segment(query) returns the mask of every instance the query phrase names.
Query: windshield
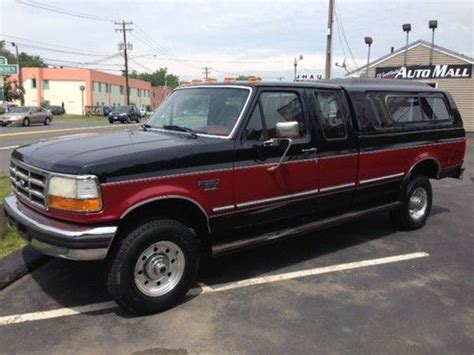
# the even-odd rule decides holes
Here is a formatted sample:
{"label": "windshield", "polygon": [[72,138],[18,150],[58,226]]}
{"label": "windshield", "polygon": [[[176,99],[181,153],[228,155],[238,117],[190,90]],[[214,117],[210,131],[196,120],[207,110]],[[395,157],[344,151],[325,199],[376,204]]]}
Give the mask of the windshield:
{"label": "windshield", "polygon": [[25,113],[29,112],[30,108],[31,107],[12,107],[9,109],[9,113]]}
{"label": "windshield", "polygon": [[126,106],[118,106],[113,109],[114,112],[123,113],[127,113],[129,110],[130,109]]}
{"label": "windshield", "polygon": [[148,123],[152,128],[166,128],[172,126],[178,126],[193,130],[197,133],[225,136],[229,135],[236,123],[242,111],[249,94],[249,90],[238,88],[212,87],[214,88],[193,88],[176,90],[157,110],[150,119]]}

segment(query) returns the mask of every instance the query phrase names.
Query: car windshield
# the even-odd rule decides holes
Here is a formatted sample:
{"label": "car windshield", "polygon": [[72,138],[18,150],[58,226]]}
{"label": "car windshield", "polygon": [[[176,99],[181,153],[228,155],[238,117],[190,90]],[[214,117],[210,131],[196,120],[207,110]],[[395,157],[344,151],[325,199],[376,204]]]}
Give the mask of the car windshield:
{"label": "car windshield", "polygon": [[25,113],[29,112],[30,108],[31,107],[12,107],[9,109],[9,113]]}
{"label": "car windshield", "polygon": [[229,135],[236,123],[244,107],[246,101],[249,95],[249,90],[240,88],[217,87],[207,88],[189,88],[176,90],[155,112],[147,123],[153,128],[173,129],[170,127],[180,127],[200,133],[223,136]]}
{"label": "car windshield", "polygon": [[113,109],[114,112],[123,113],[127,113],[129,110],[130,109],[126,106],[119,106]]}

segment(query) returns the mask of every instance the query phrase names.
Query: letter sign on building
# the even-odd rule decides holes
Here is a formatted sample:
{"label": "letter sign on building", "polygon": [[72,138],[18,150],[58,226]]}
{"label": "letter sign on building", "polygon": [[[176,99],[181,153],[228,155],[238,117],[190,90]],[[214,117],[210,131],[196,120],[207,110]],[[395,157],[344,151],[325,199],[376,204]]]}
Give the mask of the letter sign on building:
{"label": "letter sign on building", "polygon": [[382,67],[376,68],[376,78],[385,79],[431,79],[435,78],[446,79],[467,79],[472,77],[472,65],[469,64],[465,65],[446,65],[417,66],[387,67]]}

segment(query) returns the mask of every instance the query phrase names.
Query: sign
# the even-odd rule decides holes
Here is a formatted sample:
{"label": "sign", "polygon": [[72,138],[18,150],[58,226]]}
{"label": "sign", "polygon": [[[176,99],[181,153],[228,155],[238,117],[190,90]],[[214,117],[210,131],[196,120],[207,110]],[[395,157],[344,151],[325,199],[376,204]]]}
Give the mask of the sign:
{"label": "sign", "polygon": [[0,101],[4,101],[4,90],[1,86],[0,89]]}
{"label": "sign", "polygon": [[380,67],[376,68],[376,78],[383,79],[466,79],[472,77],[472,65],[469,64],[465,65],[450,65],[446,64],[444,65],[406,66],[392,67]]}
{"label": "sign", "polygon": [[4,65],[0,65],[0,75],[5,75],[18,74],[19,70],[19,66],[16,64],[2,64]]}
{"label": "sign", "polygon": [[7,58],[2,56],[0,56],[0,65],[3,65],[8,64]]}
{"label": "sign", "polygon": [[296,79],[297,81],[302,80],[322,80],[322,74],[298,74],[296,77]]}

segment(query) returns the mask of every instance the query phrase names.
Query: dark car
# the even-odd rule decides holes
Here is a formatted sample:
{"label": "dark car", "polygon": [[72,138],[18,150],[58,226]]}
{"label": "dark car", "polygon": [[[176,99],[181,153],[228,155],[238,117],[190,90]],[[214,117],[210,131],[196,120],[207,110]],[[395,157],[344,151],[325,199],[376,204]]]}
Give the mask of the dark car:
{"label": "dark car", "polygon": [[108,116],[110,113],[115,108],[111,106],[103,106],[103,114],[104,116]]}
{"label": "dark car", "polygon": [[45,141],[18,148],[12,152],[10,176],[15,194],[5,199],[5,211],[27,240],[45,254],[76,260],[107,260],[106,282],[109,292],[118,303],[132,312],[142,314],[162,311],[178,303],[194,284],[200,259],[262,245],[386,211],[396,227],[408,231],[423,227],[430,213],[433,196],[430,179],[461,178],[466,147],[465,132],[460,114],[450,94],[421,83],[392,80],[361,80],[357,79],[307,83],[269,83],[192,86],[175,90],[141,129]]}
{"label": "dark car", "polygon": [[48,110],[54,115],[61,115],[65,114],[65,111],[63,107],[59,106],[49,106]]}
{"label": "dark car", "polygon": [[110,124],[112,124],[117,121],[124,123],[130,123],[133,121],[140,122],[141,115],[140,111],[137,107],[133,105],[127,106],[120,106],[114,107],[108,115],[108,119]]}

